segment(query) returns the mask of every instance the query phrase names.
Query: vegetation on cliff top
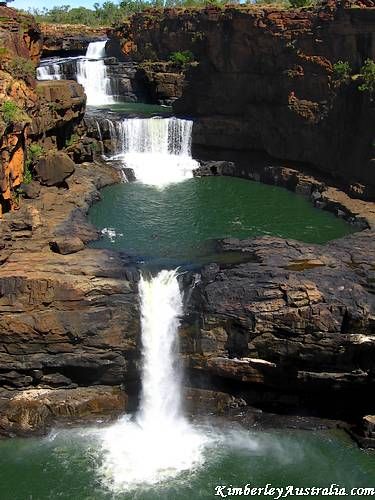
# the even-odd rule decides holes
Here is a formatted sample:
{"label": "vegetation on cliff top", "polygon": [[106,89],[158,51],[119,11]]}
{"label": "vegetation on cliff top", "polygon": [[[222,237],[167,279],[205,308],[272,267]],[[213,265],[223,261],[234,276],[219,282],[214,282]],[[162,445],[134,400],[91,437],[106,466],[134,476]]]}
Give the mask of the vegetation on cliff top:
{"label": "vegetation on cliff top", "polygon": [[[69,5],[57,6],[50,8],[36,9],[38,8],[30,8],[28,12],[34,15],[38,22],[42,22],[64,24],[81,24],[89,26],[106,26],[119,23],[124,19],[135,13],[151,8],[192,7],[205,7],[209,5],[214,5],[219,6],[240,4],[240,0],[130,0],[121,0],[119,3],[107,0],[103,4],[95,3],[93,9],[82,7],[71,8]],[[317,3],[317,0],[248,0],[244,3],[250,5],[261,5],[276,4],[283,7],[300,7],[309,6]]]}
{"label": "vegetation on cliff top", "polygon": [[188,50],[186,51],[180,51],[171,53],[169,57],[169,60],[181,67],[185,67],[189,63],[194,61],[194,56],[192,52]]}

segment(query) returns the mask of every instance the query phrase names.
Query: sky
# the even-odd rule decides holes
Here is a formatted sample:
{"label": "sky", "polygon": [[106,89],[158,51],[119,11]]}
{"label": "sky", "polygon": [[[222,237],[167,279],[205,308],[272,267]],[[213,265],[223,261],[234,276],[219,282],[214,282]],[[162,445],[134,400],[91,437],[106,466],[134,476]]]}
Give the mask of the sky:
{"label": "sky", "polygon": [[72,7],[84,6],[89,8],[94,6],[92,5],[97,1],[101,4],[102,2],[101,0],[40,0],[14,0],[14,2],[10,2],[8,5],[12,7],[26,10],[30,8],[41,8],[45,7],[50,8],[55,6],[68,5]]}

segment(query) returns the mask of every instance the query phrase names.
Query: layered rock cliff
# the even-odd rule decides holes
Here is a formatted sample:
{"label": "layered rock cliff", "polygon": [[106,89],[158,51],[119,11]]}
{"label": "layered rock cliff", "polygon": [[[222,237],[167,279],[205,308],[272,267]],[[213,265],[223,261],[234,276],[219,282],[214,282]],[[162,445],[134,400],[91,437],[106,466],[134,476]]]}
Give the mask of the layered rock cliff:
{"label": "layered rock cliff", "polygon": [[177,114],[194,116],[195,122],[193,142],[196,146],[242,151],[263,151],[275,158],[305,163],[349,185],[360,184],[357,191],[370,197],[369,186],[375,187],[373,136],[375,121],[374,105],[370,94],[358,90],[360,78],[353,78],[345,82],[336,80],[334,64],[341,60],[349,63],[353,75],[358,75],[365,60],[375,58],[375,37],[373,27],[375,20],[374,2],[338,1],[326,0],[320,8],[287,10],[246,6],[198,9],[167,9],[162,12],[148,11],[133,16],[128,23],[110,33],[112,51],[137,59],[167,60],[172,52],[190,50],[199,64],[192,67],[188,73],[182,97],[174,104]]}
{"label": "layered rock cliff", "polygon": [[43,37],[43,57],[58,56],[65,56],[84,55],[90,42],[101,40],[105,38],[107,29],[106,27],[91,27],[83,25],[49,24],[44,22],[40,26]]}
{"label": "layered rock cliff", "polygon": [[114,252],[84,248],[84,243],[98,236],[96,230],[84,221],[88,207],[98,196],[98,188],[119,181],[119,176],[109,167],[90,164],[78,165],[67,180],[65,188],[40,186],[37,198],[24,200],[19,211],[5,214],[0,227],[1,244],[0,249],[0,434],[26,433],[43,431],[57,418],[76,419],[105,414],[113,415],[125,409],[127,401],[126,388],[119,389],[125,380],[129,383],[134,377],[135,352],[138,348],[139,316],[136,280],[126,265],[126,260]]}
{"label": "layered rock cliff", "polygon": [[14,204],[13,195],[13,189],[22,183],[25,159],[26,129],[31,120],[31,116],[37,105],[38,97],[34,91],[35,83],[33,77],[34,65],[38,63],[41,51],[41,35],[39,29],[31,17],[21,15],[13,9],[5,7],[0,7],[0,53],[0,101],[2,105],[0,118],[1,136],[0,143],[1,157],[0,180],[0,206],[5,209],[9,209]]}
{"label": "layered rock cliff", "polygon": [[182,330],[182,346],[192,380],[204,387],[218,387],[245,399],[248,403],[268,409],[294,409],[307,408],[328,415],[345,416],[365,414],[374,410],[373,403],[369,395],[374,391],[375,307],[373,282],[374,232],[365,231],[322,247],[269,237],[247,240],[224,240],[222,245],[225,252],[239,252],[244,263],[236,265],[215,264],[205,267],[195,285],[190,301],[191,317]]}
{"label": "layered rock cliff", "polygon": [[35,67],[39,63],[42,47],[42,34],[32,17],[24,15],[13,9],[6,7],[0,7],[0,122],[1,134],[0,145],[1,157],[0,180],[0,213],[18,207],[18,195],[17,190],[23,181],[26,171],[26,165],[31,163],[29,147],[32,142],[38,141],[40,152],[53,148],[61,149],[83,117],[86,98],[82,87],[75,82],[48,82],[38,83],[35,79]]}

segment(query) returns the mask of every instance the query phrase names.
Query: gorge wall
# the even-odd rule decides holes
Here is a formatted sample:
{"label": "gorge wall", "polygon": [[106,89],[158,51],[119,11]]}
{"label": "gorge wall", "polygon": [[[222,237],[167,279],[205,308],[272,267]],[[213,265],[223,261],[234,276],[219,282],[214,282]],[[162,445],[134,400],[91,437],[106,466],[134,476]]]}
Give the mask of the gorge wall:
{"label": "gorge wall", "polygon": [[0,181],[0,202],[1,212],[18,207],[17,190],[24,180],[26,163],[31,162],[29,145],[38,143],[39,151],[50,149],[62,150],[67,139],[71,136],[83,117],[86,98],[82,87],[75,82],[70,81],[60,82],[44,82],[38,83],[35,79],[36,66],[40,60],[43,41],[41,31],[33,18],[8,7],[0,7],[0,103],[1,107],[0,120],[1,135],[0,144],[1,158]]}
{"label": "gorge wall", "polygon": [[65,56],[84,55],[90,42],[100,40],[106,37],[107,27],[93,27],[77,24],[73,25],[41,23],[40,27],[43,38],[43,47],[42,49],[44,57],[59,56]]}
{"label": "gorge wall", "polygon": [[274,158],[304,163],[343,182],[360,196],[372,196],[375,183],[373,136],[375,121],[374,103],[368,93],[358,91],[360,78],[355,76],[347,82],[340,82],[335,79],[333,64],[340,60],[349,62],[354,76],[358,75],[361,67],[367,58],[375,59],[375,35],[373,29],[375,18],[375,2],[339,1],[326,0],[318,9],[280,10],[272,7],[260,8],[249,6],[197,9],[166,9],[162,12],[150,11],[137,14],[122,26],[109,32],[108,51],[114,55],[141,60],[166,61],[174,51],[191,51],[197,64],[189,64],[182,96],[174,103],[176,114],[194,116],[195,122],[193,142],[196,147],[211,148],[243,152],[262,151]]}
{"label": "gorge wall", "polygon": [[[43,48],[41,31],[32,18],[8,7],[0,7],[0,124],[1,128],[0,203],[0,436],[44,431],[54,419],[82,418],[116,414],[126,407],[127,395],[120,387],[124,378],[123,373],[131,371],[131,354],[123,354],[136,349],[136,343],[132,338],[138,330],[137,292],[127,273],[123,259],[111,252],[86,249],[84,243],[97,237],[97,231],[86,223],[85,216],[89,206],[99,196],[98,188],[119,181],[119,174],[109,167],[83,161],[93,159],[95,148],[92,140],[84,137],[85,131],[81,123],[85,111],[86,97],[82,86],[71,80],[36,82],[35,71]],[[121,335],[125,324],[129,325],[129,337]]]}

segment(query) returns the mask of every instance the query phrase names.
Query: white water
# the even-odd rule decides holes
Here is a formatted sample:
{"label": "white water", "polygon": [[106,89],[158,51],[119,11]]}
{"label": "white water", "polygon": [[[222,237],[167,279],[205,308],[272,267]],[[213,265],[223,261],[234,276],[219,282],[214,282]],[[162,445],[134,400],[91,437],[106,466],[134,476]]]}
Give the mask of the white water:
{"label": "white water", "polygon": [[77,81],[84,87],[87,98],[87,104],[95,106],[110,104],[114,102],[114,98],[111,94],[111,84],[110,79],[107,74],[107,69],[104,62],[106,41],[91,42],[88,46],[85,57],[75,57],[62,59],[57,62],[52,62],[52,60],[46,60],[42,65],[37,68],[37,76],[38,80],[60,80],[69,77],[64,74],[63,63],[70,63],[73,67],[71,71]]}
{"label": "white water", "polygon": [[144,183],[162,187],[168,184],[180,182],[193,176],[193,171],[198,165],[191,155],[191,141],[193,121],[175,118],[165,118],[155,117],[150,119],[132,118],[125,119],[120,122],[111,123],[110,131],[112,142],[117,143],[117,154],[111,159],[119,159],[124,162],[124,166],[133,169],[136,179]]}
{"label": "white water", "polygon": [[180,398],[181,390],[180,372],[176,363],[177,333],[182,307],[182,299],[175,271],[162,271],[150,281],[142,278],[140,282],[140,295],[141,299],[143,364],[142,369],[142,393],[139,411],[134,421],[126,417],[117,424],[109,428],[104,436],[103,445],[105,451],[102,475],[107,486],[116,492],[132,489],[142,484],[151,485],[176,476],[203,463],[203,452],[207,440],[191,426],[182,414]]}
{"label": "white water", "polygon": [[43,66],[39,66],[37,69],[37,79],[40,80],[60,80],[64,77],[61,73],[59,64],[56,63]]}
{"label": "white water", "polygon": [[110,104],[114,102],[113,96],[111,94],[111,86],[109,77],[107,75],[107,69],[104,61],[106,40],[102,41],[94,42],[89,43],[85,57],[77,61],[77,81],[85,88],[85,92],[87,96],[87,105],[97,105]]}

